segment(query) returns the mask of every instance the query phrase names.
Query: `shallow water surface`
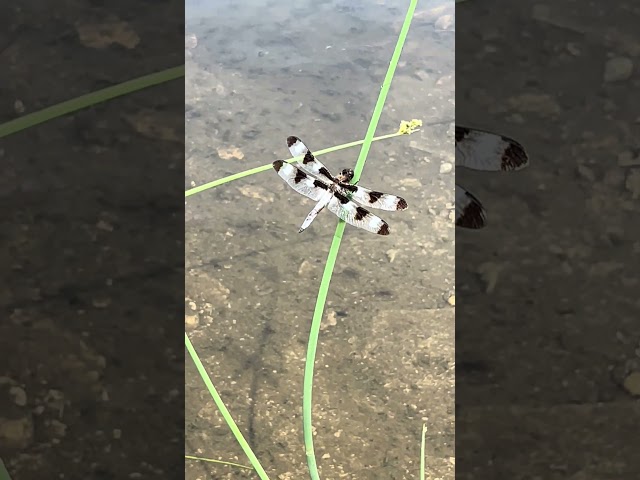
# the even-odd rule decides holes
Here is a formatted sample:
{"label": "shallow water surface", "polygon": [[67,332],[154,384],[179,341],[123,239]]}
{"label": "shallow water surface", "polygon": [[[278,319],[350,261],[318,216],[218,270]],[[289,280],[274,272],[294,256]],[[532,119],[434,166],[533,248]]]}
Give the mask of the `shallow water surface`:
{"label": "shallow water surface", "polygon": [[[421,427],[427,422],[427,472],[435,478],[454,478],[454,310],[447,301],[454,292],[454,243],[453,204],[454,26],[437,20],[453,13],[453,2],[432,1],[419,3],[376,134],[395,132],[401,120],[420,119],[427,125],[420,132],[372,144],[360,184],[404,197],[410,206],[403,212],[376,212],[389,223],[392,235],[381,237],[347,226],[329,291],[317,352],[313,396],[316,458],[322,478],[417,478]],[[364,138],[406,11],[407,2],[381,1],[375,3],[339,1],[301,2],[290,8],[274,2],[214,3],[187,1],[186,50],[186,189],[241,171],[290,157],[285,137],[297,134],[312,151]],[[314,203],[291,190],[272,169],[186,198],[186,328],[195,347],[230,412],[271,478],[306,478],[307,472],[302,433],[302,382],[307,340],[320,280],[338,217],[325,210],[302,235],[296,232]],[[249,464],[188,358],[186,385],[186,454]],[[186,478],[254,478],[251,471],[188,460]],[[318,157],[333,172],[355,165],[359,152],[357,147]]]}

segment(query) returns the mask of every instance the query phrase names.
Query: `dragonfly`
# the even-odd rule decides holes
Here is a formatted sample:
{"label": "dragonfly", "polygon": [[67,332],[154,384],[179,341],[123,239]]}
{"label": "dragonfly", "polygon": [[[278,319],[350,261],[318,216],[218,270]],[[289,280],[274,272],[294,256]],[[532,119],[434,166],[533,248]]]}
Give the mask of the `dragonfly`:
{"label": "dragonfly", "polygon": [[325,165],[319,161],[298,137],[290,135],[287,139],[287,144],[292,157],[303,156],[303,160],[297,166],[281,160],[273,161],[273,167],[280,177],[293,189],[299,193],[318,203],[307,216],[299,229],[300,233],[307,229],[318,215],[325,207],[341,219],[351,225],[369,232],[381,235],[390,235],[389,225],[385,221],[365,208],[361,205],[382,210],[391,211],[406,210],[408,206],[406,200],[398,196],[368,189],[361,186],[351,184],[354,174],[353,169],[344,169],[336,176],[332,175]]}
{"label": "dragonfly", "polygon": [[[463,167],[483,171],[516,171],[527,167],[529,163],[528,155],[520,143],[508,137],[477,129],[455,125],[455,143],[456,167]],[[455,218],[456,226],[472,229],[480,229],[486,225],[486,212],[481,202],[472,194],[464,188],[456,183],[455,188]]]}

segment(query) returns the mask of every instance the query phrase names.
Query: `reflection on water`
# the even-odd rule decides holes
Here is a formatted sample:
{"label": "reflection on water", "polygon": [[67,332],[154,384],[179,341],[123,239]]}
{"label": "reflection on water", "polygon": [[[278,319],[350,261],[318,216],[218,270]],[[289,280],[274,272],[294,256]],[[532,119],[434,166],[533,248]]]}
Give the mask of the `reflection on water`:
{"label": "reflection on water", "polygon": [[[326,478],[415,478],[419,461],[419,436],[423,421],[428,423],[427,464],[433,477],[453,478],[453,310],[447,302],[454,289],[453,169],[454,57],[453,21],[454,2],[420,2],[376,133],[395,132],[401,120],[420,118],[426,123],[451,120],[450,124],[428,127],[414,135],[373,143],[361,181],[364,186],[402,195],[410,205],[408,211],[384,213],[393,233],[382,238],[347,227],[330,289],[318,350],[314,388],[315,448],[321,474]],[[186,32],[186,189],[288,156],[286,136],[298,135],[313,151],[363,138],[406,12],[407,2],[308,1],[289,7],[281,2],[211,2],[188,0]],[[298,235],[297,228],[314,205],[286,186],[272,170],[190,196],[186,203],[186,328],[213,381],[250,444],[272,478],[304,478],[306,470],[301,424],[301,395],[306,342],[319,283],[337,217],[323,211],[307,231]],[[187,367],[187,454],[247,463],[189,360]],[[249,478],[244,471],[190,461],[186,478]],[[360,149],[354,147],[319,158],[334,172],[354,165]]]}

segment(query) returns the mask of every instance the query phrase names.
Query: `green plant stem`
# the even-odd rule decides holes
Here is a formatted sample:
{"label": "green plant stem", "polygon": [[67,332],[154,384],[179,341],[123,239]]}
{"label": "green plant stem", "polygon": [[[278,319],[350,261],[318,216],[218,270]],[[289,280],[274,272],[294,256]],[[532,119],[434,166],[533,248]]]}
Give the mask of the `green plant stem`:
{"label": "green plant stem", "polygon": [[11,478],[1,458],[0,460],[0,480],[11,480]]}
{"label": "green plant stem", "polygon": [[[322,316],[330,282],[346,223],[340,219],[336,229],[323,274],[315,307],[308,343],[303,386],[303,428],[306,457],[311,480],[320,480],[314,451],[312,420],[312,392],[315,357]],[[404,45],[418,0],[411,0],[407,13],[380,92],[354,171],[353,183],[357,182],[363,169],[392,80]]]}
{"label": "green plant stem", "polygon": [[25,129],[85,108],[90,107],[102,102],[146,88],[170,81],[184,76],[185,69],[182,65],[131,80],[84,95],[23,116],[0,125],[0,138],[2,138]]}
{"label": "green plant stem", "polygon": [[321,321],[331,279],[343,233],[346,225],[344,221],[339,221],[331,245],[316,301],[308,342],[303,385],[303,429],[306,457],[310,475],[313,480],[319,480],[313,444],[312,411],[312,394],[314,366]]}
{"label": "green plant stem", "polygon": [[[216,187],[226,183],[258,173],[272,169],[272,164],[268,164],[228,176],[190,189],[185,191],[185,198],[208,189]],[[363,144],[364,140],[360,140],[312,152],[317,156],[321,155]],[[374,138],[373,141],[376,141],[390,138],[401,135],[403,133],[394,132],[396,133],[389,134]],[[298,156],[287,160],[288,163],[299,161],[304,157]]]}
{"label": "green plant stem", "polygon": [[381,115],[392,80],[404,45],[418,0],[411,0],[401,31],[386,74],[367,132],[365,136],[359,158],[354,169],[354,175],[352,183],[357,183],[363,170],[367,155],[368,155],[378,122]]}
{"label": "green plant stem", "polygon": [[421,439],[420,463],[420,480],[424,480],[425,476],[425,443],[426,439],[427,425],[423,423]]}
{"label": "green plant stem", "polygon": [[256,471],[261,480],[270,480],[263,468],[234,421],[219,395],[198,356],[186,333],[185,334],[185,345],[203,381],[207,387],[215,403],[242,449],[249,459],[251,464]]}
{"label": "green plant stem", "polygon": [[[236,180],[255,174],[272,169],[272,164],[267,164],[247,170],[216,180],[207,183],[187,190],[185,192],[185,198],[201,192],[224,184]],[[317,156],[352,147],[363,144],[365,140],[359,140],[348,143],[315,151],[313,155]],[[399,132],[384,135],[373,138],[372,142],[391,138],[406,134]],[[453,118],[448,120],[438,121],[425,124],[428,126],[432,126],[446,124],[453,122]],[[298,156],[284,161],[291,163],[299,161],[304,157]]]}

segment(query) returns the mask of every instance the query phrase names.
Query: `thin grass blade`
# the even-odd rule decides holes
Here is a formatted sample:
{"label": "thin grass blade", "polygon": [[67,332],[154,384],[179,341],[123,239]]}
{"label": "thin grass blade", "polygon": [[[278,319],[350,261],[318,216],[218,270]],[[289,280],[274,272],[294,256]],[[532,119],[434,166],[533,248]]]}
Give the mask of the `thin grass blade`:
{"label": "thin grass blade", "polygon": [[[315,357],[322,316],[330,282],[337,257],[345,226],[345,221],[339,220],[327,260],[320,286],[310,330],[303,387],[303,427],[305,450],[310,478],[316,480],[320,479],[314,452],[312,418],[312,392]],[[362,172],[393,77],[404,45],[418,0],[412,0],[409,7],[378,98],[362,147],[354,172],[352,183],[357,182]]]}

